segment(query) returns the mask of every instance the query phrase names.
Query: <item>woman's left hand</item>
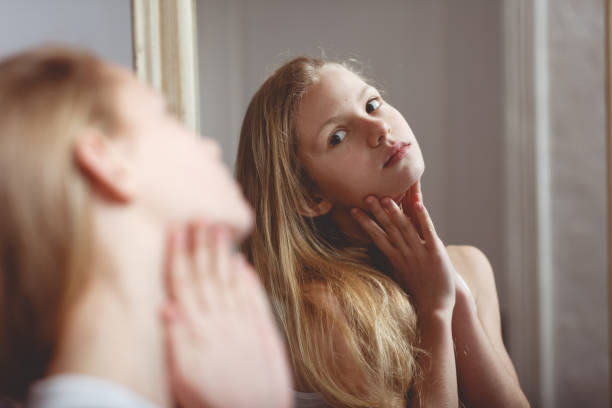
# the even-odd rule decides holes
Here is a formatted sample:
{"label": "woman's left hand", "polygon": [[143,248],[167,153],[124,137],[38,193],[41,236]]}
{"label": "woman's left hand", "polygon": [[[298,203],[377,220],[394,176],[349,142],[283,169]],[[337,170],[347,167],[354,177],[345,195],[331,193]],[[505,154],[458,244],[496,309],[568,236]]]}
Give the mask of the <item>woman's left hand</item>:
{"label": "woman's left hand", "polygon": [[264,291],[253,269],[241,256],[233,253],[233,242],[228,231],[195,224],[174,232],[170,238],[168,251],[167,274],[169,297],[164,313],[170,380],[175,394],[182,406],[187,408],[200,407],[214,408],[233,407],[239,408],[262,407],[286,408],[292,406],[291,378],[287,356]]}

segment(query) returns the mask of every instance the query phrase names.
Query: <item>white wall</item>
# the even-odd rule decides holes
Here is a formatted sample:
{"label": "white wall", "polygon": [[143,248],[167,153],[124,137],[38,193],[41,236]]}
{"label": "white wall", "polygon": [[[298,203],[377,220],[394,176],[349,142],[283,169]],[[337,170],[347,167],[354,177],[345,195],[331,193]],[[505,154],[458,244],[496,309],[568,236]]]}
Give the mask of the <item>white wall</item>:
{"label": "white wall", "polygon": [[550,139],[552,248],[552,281],[554,366],[554,407],[609,407],[608,326],[608,300],[606,224],[606,168],[605,59],[604,0],[557,0],[548,2]]}
{"label": "white wall", "polygon": [[0,58],[28,47],[48,43],[59,43],[85,48],[110,61],[132,69],[132,42],[130,0],[0,0]]}

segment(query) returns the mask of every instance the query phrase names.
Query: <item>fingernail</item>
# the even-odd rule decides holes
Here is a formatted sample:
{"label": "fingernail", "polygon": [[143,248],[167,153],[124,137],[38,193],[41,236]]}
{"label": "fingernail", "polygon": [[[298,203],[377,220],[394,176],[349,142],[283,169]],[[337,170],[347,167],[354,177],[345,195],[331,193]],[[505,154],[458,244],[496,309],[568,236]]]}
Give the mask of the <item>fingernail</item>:
{"label": "fingernail", "polygon": [[381,200],[383,206],[388,207],[392,206],[391,205],[391,199],[389,198],[383,198],[382,202]]}
{"label": "fingernail", "polygon": [[374,203],[374,197],[370,196],[365,199],[365,202],[370,205]]}
{"label": "fingernail", "polygon": [[356,208],[352,208],[350,212],[353,217],[356,217],[358,215],[358,211],[360,211]]}

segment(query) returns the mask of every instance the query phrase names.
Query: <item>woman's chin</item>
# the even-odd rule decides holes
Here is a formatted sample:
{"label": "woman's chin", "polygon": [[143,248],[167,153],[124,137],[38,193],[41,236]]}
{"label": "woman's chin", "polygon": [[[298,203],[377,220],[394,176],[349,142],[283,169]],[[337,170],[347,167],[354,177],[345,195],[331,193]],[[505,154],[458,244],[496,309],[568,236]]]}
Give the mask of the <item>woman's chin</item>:
{"label": "woman's chin", "polygon": [[399,194],[400,195],[393,196],[393,200],[397,203],[400,204],[408,192],[408,190],[406,190]]}
{"label": "woman's chin", "polygon": [[405,176],[402,181],[401,186],[399,189],[398,196],[405,193],[416,183],[421,180],[425,169],[425,164],[421,161],[420,163],[414,165],[407,169]]}

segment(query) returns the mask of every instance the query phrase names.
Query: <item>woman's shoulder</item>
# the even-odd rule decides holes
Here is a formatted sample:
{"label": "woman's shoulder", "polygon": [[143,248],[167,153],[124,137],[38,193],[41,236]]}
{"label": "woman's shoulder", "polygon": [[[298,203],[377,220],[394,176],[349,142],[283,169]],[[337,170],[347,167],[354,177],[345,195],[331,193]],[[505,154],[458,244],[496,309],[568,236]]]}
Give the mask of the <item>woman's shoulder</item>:
{"label": "woman's shoulder", "polygon": [[484,253],[479,248],[468,245],[448,245],[446,248],[449,255],[454,264],[456,261],[458,265],[468,267],[486,269],[491,269],[488,259]]}
{"label": "woman's shoulder", "polygon": [[497,302],[497,295],[495,287],[495,279],[493,270],[489,261],[485,254],[479,249],[473,246],[465,245],[448,245],[447,251],[452,262],[456,270],[466,282],[472,293],[475,299],[477,304],[480,304],[484,297]]}
{"label": "woman's shoulder", "polygon": [[497,352],[502,355],[511,372],[515,372],[504,346],[501,327],[501,320],[500,309],[493,270],[485,254],[477,248],[470,246],[448,246],[447,251],[457,272],[466,282],[473,295],[476,305],[477,314],[484,330],[487,334]]}

